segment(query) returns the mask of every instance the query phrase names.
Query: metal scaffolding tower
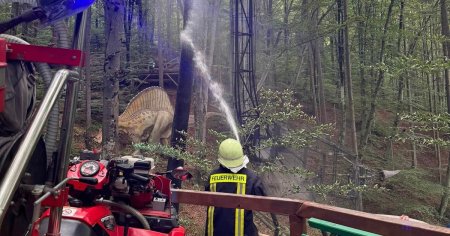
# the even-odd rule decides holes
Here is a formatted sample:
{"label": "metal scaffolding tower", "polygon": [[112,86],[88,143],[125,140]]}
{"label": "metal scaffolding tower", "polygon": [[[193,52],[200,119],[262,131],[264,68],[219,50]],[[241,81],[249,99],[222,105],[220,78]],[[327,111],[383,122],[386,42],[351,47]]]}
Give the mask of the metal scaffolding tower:
{"label": "metal scaffolding tower", "polygon": [[[230,24],[232,35],[232,43],[233,53],[232,57],[233,63],[234,102],[236,111],[237,119],[240,125],[245,125],[248,119],[254,119],[260,116],[255,109],[258,105],[258,100],[256,90],[254,63],[255,59],[254,28],[253,29],[254,13],[254,0],[230,0],[231,14]],[[241,137],[246,153],[254,156],[259,157],[259,153],[254,152],[255,147],[259,147],[260,129],[256,126],[254,132],[246,137]]]}

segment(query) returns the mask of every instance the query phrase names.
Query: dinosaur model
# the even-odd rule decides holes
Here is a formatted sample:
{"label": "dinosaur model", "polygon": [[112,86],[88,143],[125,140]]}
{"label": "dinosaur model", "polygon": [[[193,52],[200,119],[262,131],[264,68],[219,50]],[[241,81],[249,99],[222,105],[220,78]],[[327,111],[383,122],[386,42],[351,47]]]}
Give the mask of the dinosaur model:
{"label": "dinosaur model", "polygon": [[118,117],[119,137],[124,134],[130,138],[133,143],[148,142],[161,143],[167,145],[170,139],[174,111],[168,95],[164,89],[160,87],[149,87],[139,93],[131,99],[124,112]]}
{"label": "dinosaur model", "polygon": [[[150,87],[145,89],[132,98],[125,110],[118,118],[119,143],[122,145],[128,145],[132,143],[150,142],[168,145],[172,130],[172,126],[174,114],[174,110],[168,96],[167,92],[162,87]],[[206,121],[213,117],[217,116],[226,119],[223,113],[215,112],[206,112]],[[102,143],[102,132],[100,128],[98,132],[93,139],[96,143]],[[190,115],[188,124],[189,128],[194,126],[194,115]],[[138,150],[134,154],[140,154]]]}
{"label": "dinosaur model", "polygon": [[[119,140],[120,144],[127,145],[131,143],[152,142],[167,145],[171,135],[174,111],[168,95],[164,89],[160,87],[150,87],[145,89],[132,98],[125,110],[118,118],[118,124]],[[94,140],[100,144],[102,140],[101,134],[101,130],[99,130],[99,133]],[[139,151],[135,151],[134,155],[139,154]]]}

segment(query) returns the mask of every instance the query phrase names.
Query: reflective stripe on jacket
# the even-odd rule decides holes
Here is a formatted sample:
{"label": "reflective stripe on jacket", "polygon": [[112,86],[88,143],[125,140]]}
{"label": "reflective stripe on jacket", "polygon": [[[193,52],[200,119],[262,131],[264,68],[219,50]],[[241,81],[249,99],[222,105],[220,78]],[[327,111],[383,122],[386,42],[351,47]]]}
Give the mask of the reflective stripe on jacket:
{"label": "reflective stripe on jacket", "polygon": [[[236,209],[212,207],[208,207],[207,214],[207,220],[205,234],[207,236],[254,236],[258,235],[258,231],[253,222],[253,215],[252,211],[241,209]],[[255,173],[248,169],[244,168],[237,173],[233,173],[228,169],[221,166],[219,168],[213,171],[209,177],[209,184],[205,187],[206,191],[216,192],[233,193],[244,195],[247,194],[265,196],[264,188],[260,179]]]}

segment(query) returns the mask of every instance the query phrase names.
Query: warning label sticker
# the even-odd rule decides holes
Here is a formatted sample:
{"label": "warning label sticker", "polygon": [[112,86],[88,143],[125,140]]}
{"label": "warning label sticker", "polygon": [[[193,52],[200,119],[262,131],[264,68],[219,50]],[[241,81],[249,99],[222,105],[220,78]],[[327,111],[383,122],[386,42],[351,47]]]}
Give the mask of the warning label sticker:
{"label": "warning label sticker", "polygon": [[62,212],[62,216],[74,216],[77,210],[77,208],[69,207],[64,207]]}

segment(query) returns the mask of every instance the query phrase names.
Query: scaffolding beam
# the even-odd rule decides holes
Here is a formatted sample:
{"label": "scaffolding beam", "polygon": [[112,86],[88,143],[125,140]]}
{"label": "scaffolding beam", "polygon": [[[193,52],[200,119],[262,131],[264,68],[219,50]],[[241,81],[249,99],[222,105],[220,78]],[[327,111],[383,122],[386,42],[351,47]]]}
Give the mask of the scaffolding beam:
{"label": "scaffolding beam", "polygon": [[[258,99],[256,91],[255,74],[255,67],[254,63],[255,59],[254,28],[253,29],[254,13],[254,0],[230,0],[230,5],[232,13],[230,22],[232,37],[232,53],[233,73],[234,103],[236,112],[237,120],[241,126],[245,126],[248,120],[259,118],[259,113],[255,109],[258,105]],[[242,137],[241,138],[245,151],[251,157],[258,158],[260,153],[255,151],[259,148],[260,131],[260,127],[255,127],[252,133]]]}

